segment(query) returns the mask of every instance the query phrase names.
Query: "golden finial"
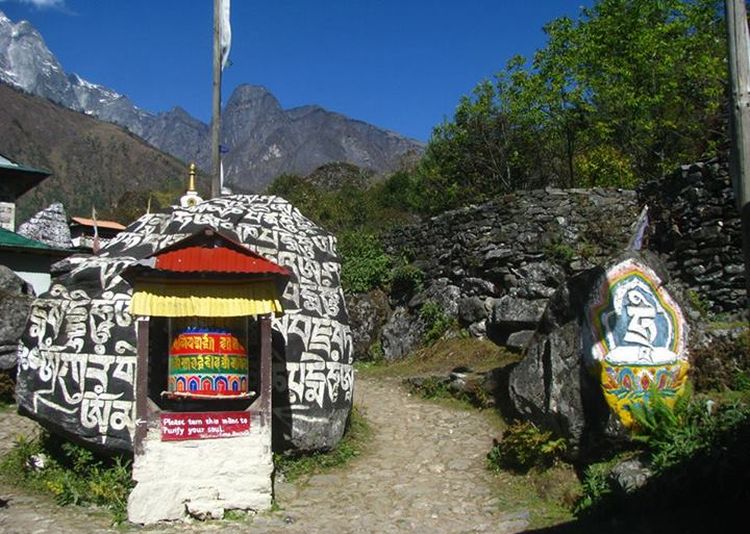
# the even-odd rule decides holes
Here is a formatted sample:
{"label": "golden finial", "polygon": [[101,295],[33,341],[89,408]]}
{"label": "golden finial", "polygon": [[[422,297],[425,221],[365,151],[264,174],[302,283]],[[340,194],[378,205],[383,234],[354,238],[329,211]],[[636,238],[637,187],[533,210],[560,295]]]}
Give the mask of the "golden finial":
{"label": "golden finial", "polygon": [[189,184],[188,191],[195,191],[196,166],[195,163],[191,163],[189,167]]}

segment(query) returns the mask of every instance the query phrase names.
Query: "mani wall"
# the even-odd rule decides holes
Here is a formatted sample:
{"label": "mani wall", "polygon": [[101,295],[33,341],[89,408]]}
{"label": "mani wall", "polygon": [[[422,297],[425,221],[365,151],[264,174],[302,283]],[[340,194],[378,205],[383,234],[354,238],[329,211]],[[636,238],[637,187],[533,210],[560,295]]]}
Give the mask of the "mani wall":
{"label": "mani wall", "polygon": [[223,231],[270,260],[289,269],[292,273],[281,299],[285,314],[273,321],[274,430],[278,432],[278,445],[305,450],[330,448],[340,440],[352,405],[353,383],[351,336],[340,278],[340,262],[336,253],[335,238],[300,214],[298,210],[279,197],[253,195],[236,195],[215,199],[167,214],[144,215],[106,246],[99,256],[86,259],[35,301],[19,348],[17,392],[19,408],[48,427],[103,449],[131,451],[135,422],[134,382],[136,363],[136,322],[128,309],[133,289],[119,274],[139,259],[207,227]]}

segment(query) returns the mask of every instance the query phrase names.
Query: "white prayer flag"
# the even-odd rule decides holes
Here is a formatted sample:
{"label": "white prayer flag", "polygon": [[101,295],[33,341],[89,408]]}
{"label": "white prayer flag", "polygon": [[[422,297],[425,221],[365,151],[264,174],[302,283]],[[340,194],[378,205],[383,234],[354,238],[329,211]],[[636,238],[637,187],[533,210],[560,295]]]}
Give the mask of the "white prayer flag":
{"label": "white prayer flag", "polygon": [[220,36],[221,58],[221,69],[223,71],[228,61],[231,44],[230,6],[230,0],[220,0]]}

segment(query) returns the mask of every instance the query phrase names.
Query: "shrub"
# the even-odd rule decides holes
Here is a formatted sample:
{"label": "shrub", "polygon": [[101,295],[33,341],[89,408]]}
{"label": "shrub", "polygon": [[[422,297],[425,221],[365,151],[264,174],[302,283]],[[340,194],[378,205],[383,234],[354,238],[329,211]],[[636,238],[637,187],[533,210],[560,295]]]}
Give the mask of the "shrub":
{"label": "shrub", "polygon": [[567,448],[567,443],[563,438],[553,439],[551,432],[544,432],[540,430],[531,422],[517,422],[506,429],[500,442],[495,442],[487,458],[488,468],[494,471],[505,469],[520,472],[526,472],[533,468],[547,468],[554,464],[561,456]]}
{"label": "shrub", "polygon": [[15,401],[15,381],[8,371],[0,371],[0,404],[13,404]]}
{"label": "shrub", "polygon": [[687,300],[694,309],[700,313],[701,317],[705,318],[708,314],[710,310],[710,305],[703,299],[699,293],[692,289],[688,289],[686,293]]}
{"label": "shrub", "polygon": [[391,294],[394,298],[406,300],[423,289],[424,272],[412,264],[403,264],[393,269],[391,276]]}
{"label": "shrub", "polygon": [[691,394],[690,390],[686,389],[676,400],[672,406],[668,405],[664,398],[656,388],[649,390],[648,402],[633,404],[630,409],[635,425],[633,439],[650,447],[657,447],[664,446],[682,426],[687,423]]}
{"label": "shrub", "polygon": [[423,343],[430,345],[441,338],[446,331],[455,325],[455,320],[446,315],[440,305],[436,302],[432,300],[426,300],[420,309],[419,316],[425,324],[425,332],[423,336]]}
{"label": "shrub", "polygon": [[613,461],[612,462],[597,463],[587,466],[584,472],[582,483],[582,494],[574,508],[574,512],[578,515],[586,513],[595,506],[599,505],[610,497],[613,492],[609,477]]}
{"label": "shrub", "polygon": [[543,251],[545,255],[549,260],[562,266],[567,266],[575,256],[576,252],[568,243],[564,242],[561,236],[554,234],[546,238],[543,245]]}
{"label": "shrub", "polygon": [[389,257],[384,251],[382,245],[375,235],[362,231],[344,232],[340,237],[338,243],[342,261],[342,269],[341,280],[344,290],[348,293],[362,293],[383,286],[387,281],[390,269],[391,261]]}
{"label": "shrub", "polygon": [[583,481],[583,494],[576,507],[576,515],[599,515],[604,517],[613,512],[629,514],[625,507],[631,506],[643,513],[644,502],[652,509],[661,510],[684,506],[692,510],[693,504],[711,509],[718,506],[733,510],[735,504],[747,502],[749,495],[746,482],[748,467],[746,444],[750,438],[750,407],[739,403],[707,404],[705,400],[686,396],[670,411],[658,398],[648,406],[634,410],[634,418],[638,426],[636,440],[643,448],[644,459],[653,473],[649,483],[637,494],[630,495],[627,501],[613,491],[611,469],[619,459],[589,466],[586,470]]}
{"label": "shrub", "polygon": [[422,398],[429,399],[439,399],[450,398],[452,395],[448,387],[449,380],[444,377],[438,376],[428,376],[423,379],[409,380],[408,381],[410,392],[419,394]]}

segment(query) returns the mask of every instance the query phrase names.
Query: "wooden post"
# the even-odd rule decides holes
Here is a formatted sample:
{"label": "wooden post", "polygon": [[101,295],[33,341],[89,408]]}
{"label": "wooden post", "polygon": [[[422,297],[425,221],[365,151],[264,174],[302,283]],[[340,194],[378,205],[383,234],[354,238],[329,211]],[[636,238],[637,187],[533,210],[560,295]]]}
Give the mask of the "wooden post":
{"label": "wooden post", "polygon": [[143,450],[143,442],[146,436],[148,425],[148,378],[149,356],[149,328],[150,320],[142,318],[137,320],[137,364],[136,368],[135,399],[136,415],[134,442],[134,454],[142,454]]}
{"label": "wooden post", "polygon": [[748,293],[747,306],[750,308],[750,104],[750,37],[748,33],[747,14],[744,0],[725,0],[729,58],[729,67],[731,94],[731,157],[730,170],[742,223],[743,246],[745,262],[745,280]]}
{"label": "wooden post", "polygon": [[221,54],[220,31],[220,0],[214,0],[213,37],[213,85],[212,120],[211,142],[212,164],[211,198],[215,198],[221,195],[220,172],[220,148],[221,110]]}
{"label": "wooden post", "polygon": [[260,327],[260,374],[259,378],[260,394],[260,407],[267,425],[271,425],[272,415],[272,372],[271,368],[272,364],[272,325],[271,314],[259,317]]}

